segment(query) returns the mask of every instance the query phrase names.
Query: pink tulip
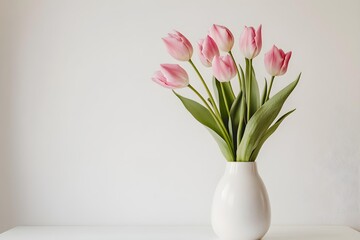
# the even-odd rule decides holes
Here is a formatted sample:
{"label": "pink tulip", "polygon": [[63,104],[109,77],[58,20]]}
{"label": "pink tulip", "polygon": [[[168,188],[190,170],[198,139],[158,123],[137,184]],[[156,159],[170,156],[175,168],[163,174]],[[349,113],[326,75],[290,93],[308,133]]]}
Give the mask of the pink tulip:
{"label": "pink tulip", "polygon": [[236,74],[236,70],[235,65],[230,55],[225,55],[227,56],[215,56],[212,63],[213,73],[213,74],[218,81],[222,82],[226,82],[231,80]]}
{"label": "pink tulip", "polygon": [[209,36],[208,35],[205,39],[201,39],[198,43],[199,51],[199,57],[203,65],[207,67],[211,67],[213,58],[220,55],[219,50],[214,40]]}
{"label": "pink tulip", "polygon": [[264,59],[265,67],[268,73],[272,76],[280,76],[286,73],[288,66],[288,64],[292,54],[292,52],[290,51],[286,53],[281,49],[278,49],[274,44],[270,51],[266,53]]}
{"label": "pink tulip", "polygon": [[156,72],[152,78],[153,81],[159,84],[164,87],[172,89],[181,88],[187,87],[189,84],[189,80],[187,72],[181,67],[177,64],[161,64],[161,70]]}
{"label": "pink tulip", "polygon": [[255,28],[251,27],[246,27],[245,25],[245,28],[240,38],[240,50],[244,56],[248,59],[252,59],[256,57],[260,52],[262,47],[262,38],[261,31],[262,25],[260,25],[255,33]]}
{"label": "pink tulip", "polygon": [[229,52],[232,48],[234,43],[234,39],[233,35],[229,29],[224,26],[213,24],[209,31],[210,36],[212,37],[218,46],[222,51]]}
{"label": "pink tulip", "polygon": [[179,32],[175,30],[175,33],[169,33],[167,37],[162,38],[162,39],[166,46],[168,53],[173,57],[178,60],[183,61],[187,61],[191,59],[193,52],[193,48],[189,40],[183,35]]}

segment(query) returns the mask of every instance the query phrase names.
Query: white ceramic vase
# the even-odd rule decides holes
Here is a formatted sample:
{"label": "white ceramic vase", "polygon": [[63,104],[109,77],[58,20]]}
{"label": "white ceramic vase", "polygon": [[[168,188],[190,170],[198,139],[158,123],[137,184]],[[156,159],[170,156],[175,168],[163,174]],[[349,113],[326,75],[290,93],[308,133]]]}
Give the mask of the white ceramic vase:
{"label": "white ceramic vase", "polygon": [[262,238],[266,233],[270,226],[271,213],[269,200],[266,188],[261,178],[258,173],[256,163],[254,162],[227,162],[225,173],[218,184],[214,195],[212,207],[211,219],[213,230],[221,240],[257,240]]}

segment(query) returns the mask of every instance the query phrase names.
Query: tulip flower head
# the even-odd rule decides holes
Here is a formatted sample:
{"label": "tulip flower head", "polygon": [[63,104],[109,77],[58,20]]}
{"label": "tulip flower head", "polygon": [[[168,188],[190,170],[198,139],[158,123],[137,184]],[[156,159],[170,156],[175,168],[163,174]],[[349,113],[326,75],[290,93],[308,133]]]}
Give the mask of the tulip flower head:
{"label": "tulip flower head", "polygon": [[163,42],[164,42],[168,52],[171,56],[178,60],[183,61],[188,61],[191,59],[193,52],[193,48],[189,40],[183,35],[179,32],[175,30],[175,33],[169,33],[167,37],[162,38]]}
{"label": "tulip flower head", "polygon": [[260,25],[256,31],[253,27],[247,27],[245,26],[244,30],[240,38],[240,50],[244,56],[248,59],[252,59],[256,57],[260,52],[262,47],[262,37],[261,33],[262,25]]}
{"label": "tulip flower head", "polygon": [[270,51],[265,54],[264,61],[265,67],[268,73],[272,76],[280,76],[286,73],[288,66],[288,64],[292,54],[292,52],[290,51],[286,53],[281,49],[278,49],[274,44],[273,46],[270,50]]}
{"label": "tulip flower head", "polygon": [[212,37],[218,46],[221,50],[227,52],[231,51],[232,48],[234,43],[234,39],[233,35],[229,29],[224,26],[213,24],[209,31],[210,36]]}
{"label": "tulip flower head", "polygon": [[153,81],[164,87],[172,89],[181,88],[187,87],[189,84],[189,78],[187,72],[181,67],[177,64],[161,64],[161,70],[156,72],[152,78]]}
{"label": "tulip flower head", "polygon": [[205,39],[201,39],[198,43],[199,55],[199,57],[203,65],[207,67],[211,67],[213,58],[220,55],[219,50],[214,40],[209,36],[208,35]]}
{"label": "tulip flower head", "polygon": [[[258,56],[262,48],[262,25],[256,29],[246,26],[239,39],[241,52],[245,57],[245,63],[237,65],[232,49],[234,44],[233,34],[226,27],[213,24],[209,30],[208,35],[200,40],[195,47],[201,63],[209,69],[213,78],[207,80],[192,60],[193,47],[187,38],[179,32],[175,31],[162,39],[170,55],[181,61],[186,61],[193,69],[197,76],[202,89],[198,89],[190,82],[188,73],[179,64],[161,64],[159,69],[154,74],[151,79],[158,84],[166,88],[171,89],[173,93],[196,120],[210,130],[226,160],[231,163],[242,162],[254,163],[264,142],[285,118],[294,111],[294,109],[279,117],[280,110],[299,82],[301,74],[292,82],[277,93],[272,92],[275,77],[286,73],[292,52],[285,53],[274,45],[264,56],[265,70],[271,74],[265,81],[264,89],[260,100],[257,78],[253,64],[253,59]],[[226,230],[219,238],[234,239],[238,234],[228,235]],[[188,98],[179,93],[186,90],[191,92],[193,97]],[[259,231],[259,235],[252,235],[253,239],[260,239],[264,233]],[[236,75],[238,79],[237,87],[233,88],[233,82]],[[208,87],[212,79],[214,87],[213,91]]]}
{"label": "tulip flower head", "polygon": [[212,63],[213,73],[214,77],[221,82],[227,82],[234,78],[236,74],[236,68],[234,62],[229,54],[225,56],[215,56]]}

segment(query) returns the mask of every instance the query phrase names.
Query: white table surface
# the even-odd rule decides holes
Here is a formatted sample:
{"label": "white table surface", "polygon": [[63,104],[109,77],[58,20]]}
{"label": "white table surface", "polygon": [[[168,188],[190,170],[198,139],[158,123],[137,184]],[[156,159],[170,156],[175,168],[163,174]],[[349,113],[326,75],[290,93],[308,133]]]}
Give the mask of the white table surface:
{"label": "white table surface", "polygon": [[[210,226],[158,226],[110,227],[62,226],[20,226],[9,230],[4,233],[0,234],[0,240],[217,240]],[[342,226],[272,226],[263,240],[360,240],[360,233],[348,227]]]}

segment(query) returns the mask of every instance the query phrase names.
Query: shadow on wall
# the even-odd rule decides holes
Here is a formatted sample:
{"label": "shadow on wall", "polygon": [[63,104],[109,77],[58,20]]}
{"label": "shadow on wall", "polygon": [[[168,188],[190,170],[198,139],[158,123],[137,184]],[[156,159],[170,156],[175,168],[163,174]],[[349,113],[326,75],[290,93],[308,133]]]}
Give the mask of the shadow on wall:
{"label": "shadow on wall", "polygon": [[[11,161],[9,139],[9,127],[8,129],[9,112],[6,105],[6,99],[4,102],[4,91],[8,88],[3,88],[4,80],[1,75],[2,79],[0,85],[0,102],[1,100],[0,109],[0,114],[1,118],[0,123],[0,182],[0,233],[12,227],[13,223],[13,216],[12,212],[13,206],[12,207],[13,200],[12,202],[11,183]],[[7,94],[5,92],[5,97]]]}
{"label": "shadow on wall", "polygon": [[[5,76],[4,71],[0,70],[1,72],[0,77],[0,233],[12,226],[12,211],[13,207],[12,205],[11,172],[11,157],[10,134],[10,89],[9,78]],[[2,67],[0,69],[4,68],[2,58],[0,62]]]}
{"label": "shadow on wall", "polygon": [[0,6],[0,33],[1,31],[0,40],[0,233],[12,227],[14,222],[13,219],[13,200],[12,196],[11,163],[11,148],[10,144],[11,124],[11,99],[12,95],[11,86],[11,60],[10,56],[11,50],[9,46],[10,40],[9,28],[6,20],[8,20],[7,15],[8,15],[6,7],[3,2]]}

